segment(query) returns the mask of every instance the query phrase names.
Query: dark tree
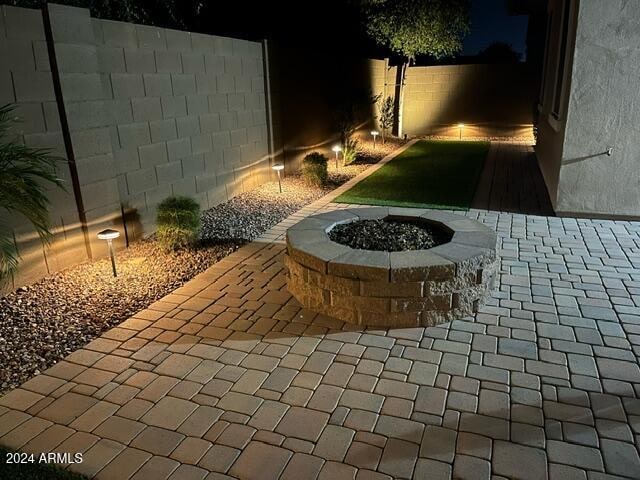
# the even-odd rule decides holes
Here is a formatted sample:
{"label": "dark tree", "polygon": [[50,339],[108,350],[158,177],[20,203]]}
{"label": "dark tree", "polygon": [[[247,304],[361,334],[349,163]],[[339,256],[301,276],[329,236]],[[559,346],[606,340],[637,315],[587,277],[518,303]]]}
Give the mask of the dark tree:
{"label": "dark tree", "polygon": [[483,50],[477,54],[478,59],[483,63],[503,64],[506,63],[518,63],[521,59],[522,54],[512,49],[512,45],[507,43],[498,41],[491,44]]}
{"label": "dark tree", "polygon": [[[189,24],[202,7],[203,1],[183,0],[56,0],[56,3],[89,9],[94,17],[120,21],[131,22],[164,27],[177,28],[189,28]],[[29,8],[40,8],[47,4],[47,0],[8,0],[7,4]]]}
{"label": "dark tree", "polygon": [[398,105],[397,134],[402,136],[402,110],[404,95],[404,86],[406,69],[409,64],[414,62],[417,55],[424,54],[439,58],[455,54],[461,50],[463,36],[469,31],[469,16],[470,4],[469,0],[361,0],[361,5],[365,27],[368,33],[379,45],[387,47],[395,54],[402,58],[402,63],[399,68],[399,90],[396,96]]}

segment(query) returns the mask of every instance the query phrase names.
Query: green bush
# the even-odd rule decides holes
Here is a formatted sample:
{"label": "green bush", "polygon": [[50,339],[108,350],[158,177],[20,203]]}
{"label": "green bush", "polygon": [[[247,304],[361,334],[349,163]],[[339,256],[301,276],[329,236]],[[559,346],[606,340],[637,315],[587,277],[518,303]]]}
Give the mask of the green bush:
{"label": "green bush", "polygon": [[200,208],[197,202],[188,197],[177,196],[167,198],[158,205],[156,237],[159,243],[167,250],[174,250],[188,246],[194,243],[197,238],[200,225]]}
{"label": "green bush", "polygon": [[48,244],[53,237],[49,215],[49,195],[55,193],[49,188],[53,186],[64,189],[63,180],[57,177],[57,165],[65,160],[52,155],[50,149],[32,148],[17,142],[15,124],[20,121],[14,115],[15,105],[0,106],[0,212],[5,212],[0,221],[0,287],[10,282],[16,274],[20,258],[12,227],[14,217],[27,219],[43,243]]}
{"label": "green bush", "polygon": [[388,96],[383,101],[380,107],[380,115],[379,122],[382,132],[382,138],[383,144],[385,141],[385,136],[386,132],[392,128],[394,119],[394,101],[392,97]]}
{"label": "green bush", "polygon": [[349,138],[345,143],[343,147],[343,159],[344,165],[348,165],[352,163],[356,160],[357,156],[357,152],[358,140],[355,138]]}
{"label": "green bush", "polygon": [[318,152],[313,152],[305,156],[302,169],[303,177],[306,183],[316,186],[322,186],[325,184],[328,177],[327,164],[328,160],[326,156]]}

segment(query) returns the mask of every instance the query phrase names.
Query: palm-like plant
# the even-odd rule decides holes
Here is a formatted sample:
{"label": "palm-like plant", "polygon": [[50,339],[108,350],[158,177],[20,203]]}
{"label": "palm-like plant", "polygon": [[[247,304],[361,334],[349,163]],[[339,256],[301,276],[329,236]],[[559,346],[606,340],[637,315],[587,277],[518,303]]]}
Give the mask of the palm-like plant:
{"label": "palm-like plant", "polygon": [[[60,159],[52,155],[50,149],[31,148],[9,137],[9,129],[17,119],[12,115],[15,105],[0,106],[0,209],[5,211],[10,215],[18,214],[24,216],[33,226],[43,243],[49,243],[52,237],[48,212],[49,201],[46,195],[46,182],[64,189],[62,181],[56,174],[56,165]],[[0,285],[6,282],[15,275],[20,257],[12,230],[9,226],[0,222]]]}

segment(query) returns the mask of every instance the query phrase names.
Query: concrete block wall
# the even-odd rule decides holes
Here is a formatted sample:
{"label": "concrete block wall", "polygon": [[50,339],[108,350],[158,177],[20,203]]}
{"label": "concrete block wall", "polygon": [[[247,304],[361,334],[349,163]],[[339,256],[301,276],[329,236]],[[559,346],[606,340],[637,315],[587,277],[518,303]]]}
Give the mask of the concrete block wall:
{"label": "concrete block wall", "polygon": [[433,134],[455,137],[459,135],[458,123],[464,123],[463,136],[530,136],[532,132],[532,117],[536,92],[535,77],[528,72],[525,64],[514,64],[500,65],[488,64],[486,65],[453,65],[445,66],[413,67],[407,68],[404,107],[404,131],[409,135]]}
{"label": "concrete block wall", "polygon": [[395,99],[396,90],[395,86],[396,82],[397,66],[390,66],[386,60],[375,59],[370,61],[372,82],[371,80],[373,94],[378,96],[378,101],[375,107],[375,116],[376,114],[375,124],[377,129],[382,130],[379,123],[380,113],[380,109],[384,100],[388,97]]}
{"label": "concrete block wall", "polygon": [[[301,45],[294,46],[285,42],[281,43],[270,42],[269,54],[271,111],[273,128],[274,157],[276,161],[284,163],[286,175],[300,170],[304,156],[311,152],[318,151],[332,158],[334,155],[331,149],[339,140],[336,122],[336,99],[343,97],[345,93],[354,90],[373,91],[372,74],[376,61],[354,57],[349,57],[329,51],[320,51]],[[374,112],[372,107],[371,112],[362,112],[357,122],[360,126],[370,128],[370,123]]]}
{"label": "concrete block wall", "polygon": [[[196,199],[204,210],[269,180],[268,132],[261,43],[92,18],[87,9],[49,4],[44,20],[50,24],[52,41],[47,45],[42,12],[38,10],[4,7],[0,33],[0,103],[18,101],[28,134],[35,137],[24,141],[65,151],[59,116],[68,124],[67,149],[78,174],[81,203],[80,213],[72,195],[67,195],[51,209],[53,218],[63,214],[64,225],[77,224],[82,216],[86,218],[89,248],[82,259],[106,255],[106,246],[95,238],[98,230],[109,227],[127,231],[130,240],[153,232],[157,204],[170,195],[187,195]],[[54,51],[54,75],[50,72],[48,52]],[[60,93],[57,98],[54,86],[57,81]],[[70,180],[67,191],[74,194]],[[123,234],[118,245],[125,245]],[[41,276],[40,268],[32,277]]]}
{"label": "concrete block wall", "polygon": [[268,177],[268,145],[261,43],[90,18],[87,10],[54,5],[50,7],[56,50],[70,126],[78,144],[78,170],[85,168],[92,173],[81,174],[83,195],[96,200],[86,206],[91,222],[101,226],[108,214],[121,205],[136,212],[141,223],[126,226],[135,235],[153,232],[157,204],[169,195],[186,195],[196,198],[203,208],[209,208],[261,183]]}
{"label": "concrete block wall", "polygon": [[15,104],[14,114],[19,120],[9,134],[12,139],[32,147],[50,149],[52,154],[60,157],[57,167],[57,174],[64,182],[66,191],[51,187],[48,191],[54,237],[50,245],[43,246],[34,230],[24,217],[0,209],[0,224],[8,226],[12,230],[21,258],[21,266],[12,286],[27,284],[48,274],[86,259],[87,255],[73,192],[54,88],[42,14],[40,11],[0,5],[0,105]]}
{"label": "concrete block wall", "polygon": [[[536,92],[535,77],[528,72],[523,64],[510,65],[460,65],[413,67],[407,69],[405,83],[403,121],[404,132],[410,136],[429,135],[459,137],[458,123],[465,123],[464,136],[530,136],[532,132],[532,115]],[[373,60],[372,81],[374,93],[380,95],[381,100],[388,95],[395,99],[397,66],[386,66],[384,60]]]}

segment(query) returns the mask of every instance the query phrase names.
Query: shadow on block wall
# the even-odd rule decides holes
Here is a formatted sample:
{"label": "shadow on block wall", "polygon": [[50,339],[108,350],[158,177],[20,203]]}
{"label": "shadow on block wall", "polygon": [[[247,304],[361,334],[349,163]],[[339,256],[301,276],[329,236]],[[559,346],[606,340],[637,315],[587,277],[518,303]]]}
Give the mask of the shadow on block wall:
{"label": "shadow on block wall", "polygon": [[532,112],[537,93],[538,76],[524,64],[459,65],[422,67],[412,67],[408,70],[406,84],[404,116],[404,131],[409,135],[438,135],[459,137],[459,124],[464,124],[463,136],[509,137],[531,136],[533,119]]}
{"label": "shadow on block wall", "polygon": [[[272,43],[269,50],[272,112],[275,162],[284,162],[286,172],[292,172],[298,169],[304,156],[311,151],[317,150],[331,156],[331,147],[339,138],[335,119],[336,103],[341,97],[347,96],[349,91],[369,92],[373,94],[375,90],[372,75],[372,64],[377,61],[314,51],[307,51],[276,43]],[[375,104],[368,111],[362,112],[357,123],[363,127],[369,124],[375,113]]]}

